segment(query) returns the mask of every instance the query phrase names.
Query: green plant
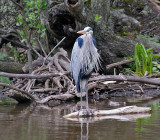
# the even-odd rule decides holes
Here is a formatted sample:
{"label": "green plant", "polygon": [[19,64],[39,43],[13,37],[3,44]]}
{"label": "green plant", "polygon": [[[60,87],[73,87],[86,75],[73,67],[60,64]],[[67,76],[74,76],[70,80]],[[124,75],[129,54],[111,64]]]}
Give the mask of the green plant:
{"label": "green plant", "polygon": [[159,62],[154,61],[152,62],[153,66],[152,70],[154,73],[158,73],[160,70],[160,64],[157,63]]}
{"label": "green plant", "polygon": [[7,58],[8,56],[8,55],[0,52],[0,60],[3,60]]}
{"label": "green plant", "polygon": [[20,53],[14,48],[13,47],[11,51],[13,52],[14,60],[20,62],[26,62],[27,61],[27,57],[25,53]]}
{"label": "green plant", "polygon": [[[46,9],[47,7],[47,2],[42,0],[23,0],[24,2],[24,12],[22,12],[22,13],[18,15],[17,19],[18,21],[16,25],[18,26],[22,26],[23,28],[21,30],[21,35],[22,39],[21,42],[25,42],[26,40],[26,36],[27,36],[30,34],[26,32],[29,31],[33,31],[35,32],[30,35],[30,36],[31,42],[32,44],[35,39],[36,39],[39,34],[41,38],[42,37],[43,37],[45,33],[46,29],[46,27],[45,29],[41,23],[40,25],[40,15],[41,11]],[[26,31],[26,29],[27,28],[27,30],[27,31]],[[26,26],[28,27],[26,27],[24,27]]]}
{"label": "green plant", "polygon": [[148,75],[152,74],[153,65],[152,61],[153,57],[153,49],[151,49],[151,48],[147,50],[143,44],[139,44],[137,43],[135,47],[134,62],[135,60],[136,69],[136,73],[138,76],[142,76],[147,74]]}
{"label": "green plant", "polygon": [[95,19],[93,20],[97,23],[101,23],[100,22],[102,18],[103,17],[97,14],[95,14]]}
{"label": "green plant", "polygon": [[[135,67],[135,63],[133,62],[131,62],[127,64],[128,67],[123,68],[120,72],[126,75],[128,75],[129,73],[129,76],[132,72],[133,74],[136,68]],[[133,59],[133,56],[128,56],[123,58],[126,60],[131,59]]]}
{"label": "green plant", "polygon": [[9,81],[8,77],[2,76],[0,76],[0,82],[3,83],[10,84],[10,79]]}
{"label": "green plant", "polygon": [[14,47],[12,50],[14,57],[14,58],[17,62],[19,58],[19,53]]}

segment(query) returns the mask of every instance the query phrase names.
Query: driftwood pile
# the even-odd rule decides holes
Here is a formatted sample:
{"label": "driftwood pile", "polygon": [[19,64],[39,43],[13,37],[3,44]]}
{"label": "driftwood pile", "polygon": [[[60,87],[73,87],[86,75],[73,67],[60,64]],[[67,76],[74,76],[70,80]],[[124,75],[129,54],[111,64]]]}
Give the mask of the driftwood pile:
{"label": "driftwood pile", "polygon": [[[73,99],[78,96],[77,95],[75,87],[74,82],[71,75],[70,68],[70,60],[69,60],[67,52],[63,49],[61,48],[59,52],[55,53],[54,57],[49,57],[49,55],[45,57],[40,56],[35,60],[34,60],[32,64],[33,66],[33,72],[30,74],[16,74],[10,73],[0,72],[0,76],[4,76],[14,78],[12,81],[11,85],[3,84],[5,83],[0,83],[0,86],[4,86],[9,88],[2,90],[5,91],[9,90],[8,91],[10,97],[15,99],[19,102],[23,102],[34,101],[38,103],[48,103],[54,105],[58,102],[54,103],[55,100],[62,101],[66,101],[72,99]],[[95,87],[99,86],[98,85],[98,82],[93,81],[92,83],[90,80],[89,85],[89,90],[93,90],[92,89],[96,92]],[[25,65],[22,70],[26,73],[28,73],[29,69],[29,65]],[[99,75],[94,73],[92,77]],[[101,88],[101,86],[98,87]]]}
{"label": "driftwood pile", "polygon": [[[47,57],[49,56],[44,57],[40,56],[37,60],[33,61],[33,72],[30,74],[16,74],[0,72],[0,76],[5,76],[15,78],[13,79],[11,85],[0,83],[0,86],[8,87],[9,93],[8,91],[10,97],[15,99],[19,102],[23,102],[34,101],[38,103],[49,103],[49,105],[54,106],[68,100],[72,100],[79,96],[76,91],[73,79],[72,78],[70,70],[70,61],[68,57],[67,53],[64,49],[60,49],[60,51],[56,53],[53,57]],[[133,76],[128,76],[120,74],[121,75],[100,75],[96,73],[93,73],[89,81],[88,86],[88,90],[90,95],[101,94],[103,91],[106,95],[112,93],[116,91],[125,91],[130,90],[139,92],[143,93],[145,89],[152,89],[156,88],[160,86],[160,82],[159,78],[152,78]],[[29,70],[28,65],[23,66],[23,71],[27,73]],[[138,82],[142,84],[134,84]],[[3,90],[6,91],[7,89]],[[115,65],[117,64],[112,64]]]}
{"label": "driftwood pile", "polygon": [[[60,51],[56,53],[53,57],[38,57],[38,59],[34,61],[33,62],[33,72],[30,74],[17,74],[5,73],[1,72],[0,74],[1,76],[14,77],[14,81],[12,83],[13,87],[9,85],[1,84],[0,86],[5,86],[11,88],[11,90],[9,90],[9,96],[15,99],[19,102],[25,102],[23,101],[33,100],[40,103],[44,103],[50,101],[48,100],[54,99],[67,100],[71,98],[74,98],[73,93],[75,93],[75,87],[73,83],[73,81],[70,74],[70,62],[67,55],[67,52],[62,49],[60,49]],[[28,65],[27,65],[23,67],[23,72],[28,72]],[[25,94],[24,98],[21,93]]]}
{"label": "driftwood pile", "polygon": [[[50,55],[59,45],[65,38],[65,36],[52,50],[48,55],[46,53],[42,46],[41,48],[45,56],[40,55],[36,50],[32,48],[35,53],[39,57],[32,62],[33,69],[32,73],[28,74],[16,74],[10,73],[0,72],[0,76],[5,76],[13,79],[11,85],[0,83],[0,86],[7,87],[3,92],[7,92],[11,98],[13,98],[22,103],[30,101],[34,101],[38,103],[49,103],[49,105],[54,106],[68,100],[72,100],[79,96],[76,91],[73,79],[72,78],[70,70],[70,60],[66,51],[62,48],[51,57]],[[94,72],[89,80],[88,87],[89,95],[99,95],[103,93],[106,95],[117,91],[121,91],[125,92],[130,90],[144,93],[144,89],[152,89],[156,88],[160,86],[160,82],[159,78],[143,77],[139,77],[134,75],[132,76],[128,76],[120,74],[118,75],[100,75]],[[134,59],[111,64],[105,68],[109,68],[125,64],[134,61]],[[25,65],[23,68],[23,73],[29,73],[29,65]],[[140,84],[134,84],[136,83],[142,83]]]}

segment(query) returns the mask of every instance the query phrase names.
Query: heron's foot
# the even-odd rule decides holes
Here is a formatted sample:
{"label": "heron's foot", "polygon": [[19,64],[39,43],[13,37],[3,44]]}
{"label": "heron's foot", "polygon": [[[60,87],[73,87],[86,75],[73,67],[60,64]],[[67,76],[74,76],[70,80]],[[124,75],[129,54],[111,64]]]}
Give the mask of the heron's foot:
{"label": "heron's foot", "polygon": [[82,117],[94,117],[94,115],[95,109],[91,109],[87,108],[89,109],[83,109],[79,110],[79,116]]}

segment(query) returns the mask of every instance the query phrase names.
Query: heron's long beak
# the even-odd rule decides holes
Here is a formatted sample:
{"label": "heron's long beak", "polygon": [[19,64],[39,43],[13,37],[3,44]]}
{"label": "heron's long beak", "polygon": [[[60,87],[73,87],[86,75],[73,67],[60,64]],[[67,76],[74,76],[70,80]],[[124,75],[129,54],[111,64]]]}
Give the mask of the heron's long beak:
{"label": "heron's long beak", "polygon": [[76,32],[79,34],[83,34],[87,33],[83,30]]}

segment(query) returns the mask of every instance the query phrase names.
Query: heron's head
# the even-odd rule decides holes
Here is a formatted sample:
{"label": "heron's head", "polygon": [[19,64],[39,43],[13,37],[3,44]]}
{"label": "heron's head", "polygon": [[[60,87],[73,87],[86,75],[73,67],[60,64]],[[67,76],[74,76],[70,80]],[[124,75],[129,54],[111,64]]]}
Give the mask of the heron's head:
{"label": "heron's head", "polygon": [[93,34],[93,29],[90,27],[86,27],[82,30],[77,32],[79,34],[84,34],[88,33]]}

